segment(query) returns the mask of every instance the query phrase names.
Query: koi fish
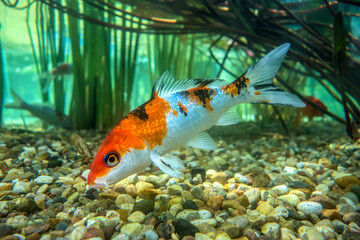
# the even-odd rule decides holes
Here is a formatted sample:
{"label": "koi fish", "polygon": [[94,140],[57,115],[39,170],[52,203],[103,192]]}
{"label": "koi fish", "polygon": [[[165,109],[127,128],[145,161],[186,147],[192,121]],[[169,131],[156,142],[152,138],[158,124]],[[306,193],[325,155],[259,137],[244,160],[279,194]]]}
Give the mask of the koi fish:
{"label": "koi fish", "polygon": [[167,155],[170,151],[184,145],[212,151],[218,147],[206,130],[215,125],[228,125],[240,122],[240,118],[237,113],[234,106],[240,103],[261,103],[297,107],[303,107],[304,103],[296,97],[280,89],[273,84],[273,79],[279,68],[291,44],[286,43],[270,52],[246,72],[228,85],[225,81],[218,79],[193,79],[175,80],[167,71],[155,82],[150,100],[127,114],[109,133],[100,147],[91,165],[89,174],[86,181],[90,187],[106,187],[142,170],[153,163],[161,170],[172,177],[179,178],[183,176],[184,165],[180,159],[174,156]]}
{"label": "koi fish", "polygon": [[31,104],[27,103],[11,89],[11,94],[14,101],[10,103],[6,103],[3,107],[9,108],[26,110],[30,112],[33,116],[37,117],[43,121],[52,125],[66,129],[71,129],[73,128],[73,124],[70,118],[63,113],[60,112],[56,110],[52,107],[43,105],[44,104]]}
{"label": "koi fish", "polygon": [[[313,118],[318,116],[323,117],[324,117],[324,113],[310,105],[306,103],[305,102],[305,107],[298,110],[295,120],[295,127],[298,127],[300,123],[300,119],[305,118],[303,117],[308,117],[309,121],[309,122],[313,120]],[[322,101],[315,97],[309,96],[305,96],[306,100],[307,99],[321,108],[327,110],[327,107]]]}

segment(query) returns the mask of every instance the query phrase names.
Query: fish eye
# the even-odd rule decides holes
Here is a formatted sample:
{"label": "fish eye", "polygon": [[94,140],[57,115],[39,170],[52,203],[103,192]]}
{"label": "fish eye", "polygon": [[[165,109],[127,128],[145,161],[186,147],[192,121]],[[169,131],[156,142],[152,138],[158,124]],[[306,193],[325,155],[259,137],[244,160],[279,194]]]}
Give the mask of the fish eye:
{"label": "fish eye", "polygon": [[104,161],[107,166],[112,167],[117,165],[120,161],[119,155],[116,153],[109,153],[104,156]]}

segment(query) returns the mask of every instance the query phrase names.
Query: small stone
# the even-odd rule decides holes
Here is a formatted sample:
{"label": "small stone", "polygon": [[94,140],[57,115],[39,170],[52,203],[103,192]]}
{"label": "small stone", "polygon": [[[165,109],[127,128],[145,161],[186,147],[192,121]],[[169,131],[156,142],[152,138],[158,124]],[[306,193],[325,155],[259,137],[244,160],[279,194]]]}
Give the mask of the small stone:
{"label": "small stone", "polygon": [[234,210],[240,207],[241,206],[239,202],[236,200],[224,200],[222,204],[222,209],[228,210],[230,208],[234,209]]}
{"label": "small stone", "polygon": [[54,180],[55,179],[51,176],[40,176],[36,178],[35,177],[34,182],[35,182],[39,184],[51,184]]}
{"label": "small stone", "polygon": [[335,201],[331,199],[327,196],[323,194],[322,195],[318,195],[308,200],[310,201],[320,203],[324,209],[336,209],[336,203]]}
{"label": "small stone", "polygon": [[68,227],[69,225],[64,221],[62,221],[56,225],[55,230],[58,231],[65,231]]}
{"label": "small stone", "polygon": [[75,228],[71,233],[70,239],[78,240],[82,239],[82,238],[87,230],[85,226],[79,226]]}
{"label": "small stone", "polygon": [[187,200],[183,202],[182,205],[184,209],[191,209],[198,210],[198,207],[194,201],[190,200]]}
{"label": "small stone", "polygon": [[316,191],[323,192],[321,193],[325,193],[329,192],[329,187],[327,185],[323,184],[319,184],[316,188]]}
{"label": "small stone", "polygon": [[308,186],[308,184],[304,182],[298,181],[291,181],[293,182],[289,182],[288,184],[290,188],[297,189],[306,189]]}
{"label": "small stone", "polygon": [[355,204],[349,199],[345,197],[342,197],[339,202],[340,203],[336,205],[336,207],[341,214],[344,215],[348,213],[355,212],[357,208]]}
{"label": "small stone", "polygon": [[249,225],[249,221],[246,217],[242,216],[234,216],[236,217],[228,218],[226,220],[227,223],[232,223],[236,225],[237,225],[237,226],[240,230],[240,231],[244,229]]}
{"label": "small stone", "polygon": [[199,210],[199,215],[201,219],[208,219],[212,218],[212,215],[210,211],[203,209],[201,210]]}
{"label": "small stone", "polygon": [[[257,188],[253,188],[251,189],[250,189],[246,191],[245,191],[243,195],[247,196],[248,199],[250,204],[252,204],[259,201],[261,198],[261,191]],[[243,204],[240,205],[244,206]]]}
{"label": "small stone", "polygon": [[309,215],[313,213],[317,215],[320,215],[322,212],[323,208],[321,204],[316,202],[312,202],[307,201],[303,202],[302,202],[297,205],[297,209],[307,215]]}
{"label": "small stone", "polygon": [[316,230],[318,229],[315,228],[309,228],[306,233],[308,238],[308,239],[312,240],[311,239],[321,240],[325,240],[325,238],[323,234]]}
{"label": "small stone", "polygon": [[227,183],[227,178],[225,174],[226,173],[221,172],[217,172],[210,177],[212,178],[210,178],[213,183],[217,182],[222,184],[223,185]]}
{"label": "small stone", "polygon": [[263,234],[273,238],[274,239],[279,239],[280,237],[280,225],[277,223],[267,223],[261,227],[261,231]]}
{"label": "small stone", "polygon": [[202,200],[203,199],[203,195],[204,195],[203,191],[201,187],[197,185],[198,186],[194,186],[190,191],[190,192],[194,197],[194,198]]}
{"label": "small stone", "polygon": [[214,210],[218,210],[221,209],[224,198],[220,195],[216,195],[218,196],[214,196],[210,197],[206,203],[206,205]]}
{"label": "small stone", "polygon": [[157,228],[157,234],[158,234],[160,238],[170,239],[173,232],[174,234],[175,230],[175,227],[172,225],[168,223],[160,223],[158,227]]}
{"label": "small stone", "polygon": [[274,208],[270,203],[266,202],[261,202],[263,203],[260,203],[256,209],[258,212],[262,214],[267,216],[268,214],[274,210]]}
{"label": "small stone", "polygon": [[145,189],[154,189],[154,185],[153,184],[142,181],[140,181],[136,183],[135,186],[138,193],[144,190]]}
{"label": "small stone", "polygon": [[128,222],[133,223],[143,223],[145,220],[145,214],[140,211],[136,211],[132,213],[128,218]]}
{"label": "small stone", "polygon": [[231,240],[230,236],[225,232],[222,232],[220,230],[216,236],[215,240]]}
{"label": "small stone", "polygon": [[345,188],[349,185],[352,184],[356,185],[360,185],[360,181],[357,177],[353,176],[344,176],[342,177],[338,177],[340,178],[335,179],[335,183],[339,185],[341,188]]}
{"label": "small stone", "polygon": [[358,212],[352,212],[345,214],[343,217],[343,221],[348,224],[350,224],[352,222],[356,223],[359,227],[360,225],[360,213]]}
{"label": "small stone", "polygon": [[13,184],[9,183],[0,183],[0,192],[4,191],[8,191],[12,190],[13,186]]}
{"label": "small stone", "polygon": [[15,201],[15,208],[19,211],[21,212],[32,213],[37,211],[40,210],[39,208],[33,199],[21,198],[20,198]]}
{"label": "small stone", "polygon": [[181,195],[181,193],[183,190],[183,188],[181,186],[177,185],[172,185],[168,187],[166,193],[170,195]]}
{"label": "small stone", "polygon": [[155,202],[151,199],[145,199],[135,203],[133,210],[134,211],[140,211],[144,213],[145,215],[153,211]]}
{"label": "small stone", "polygon": [[191,236],[195,236],[195,233],[200,231],[199,230],[196,226],[195,226],[189,222],[183,219],[179,219],[174,222],[175,231],[179,236],[181,240],[184,236],[186,236],[190,235]]}
{"label": "small stone", "polygon": [[278,219],[281,217],[286,218],[290,217],[289,216],[289,212],[288,209],[287,209],[283,206],[277,206],[272,212],[268,214],[268,217],[274,217]]}
{"label": "small stone", "polygon": [[195,240],[211,240],[211,237],[208,236],[202,233],[196,233],[195,236]]}
{"label": "small stone", "polygon": [[255,177],[254,180],[253,187],[260,188],[264,188],[268,186],[270,184],[271,180],[268,174],[264,173],[261,173],[261,174]]}
{"label": "small stone", "polygon": [[231,223],[224,223],[218,228],[217,229],[218,231],[222,231],[227,233],[231,238],[235,238],[240,236],[240,229],[237,224]]}
{"label": "small stone", "polygon": [[134,200],[130,195],[126,194],[121,194],[116,198],[115,203],[115,204],[118,208],[119,207],[123,204],[127,203],[132,204],[134,204],[135,201]]}
{"label": "small stone", "polygon": [[177,214],[176,217],[178,219],[184,219],[188,221],[192,221],[198,219],[200,219],[200,216],[199,211],[190,209],[186,209],[182,211]]}
{"label": "small stone", "polygon": [[149,230],[145,232],[145,240],[156,240],[158,239],[158,235],[155,231],[151,230]]}
{"label": "small stone", "polygon": [[276,186],[272,188],[271,188],[278,196],[283,195],[289,193],[289,188],[285,185],[278,185],[280,186]]}
{"label": "small stone", "polygon": [[347,192],[342,196],[348,198],[355,204],[358,204],[359,203],[359,199],[355,193],[351,192]]}
{"label": "small stone", "polygon": [[146,199],[154,199],[157,195],[162,194],[162,191],[159,189],[144,189],[140,191],[138,191],[139,196]]}
{"label": "small stone", "polygon": [[117,192],[113,191],[110,191],[106,192],[102,192],[99,194],[99,198],[104,199],[110,199],[115,201],[120,194]]}
{"label": "small stone", "polygon": [[86,239],[99,238],[103,240],[105,240],[105,236],[104,232],[100,229],[93,227],[89,227],[91,228],[87,228],[87,230],[84,234],[82,238],[82,239]]}
{"label": "small stone", "polygon": [[300,202],[300,200],[298,196],[294,194],[288,193],[290,194],[283,195],[278,197],[277,199],[283,200],[289,203],[294,207],[296,207]]}
{"label": "small stone", "polygon": [[26,182],[18,181],[20,182],[16,182],[13,188],[13,190],[14,192],[22,194],[23,193],[28,193],[30,192],[32,187],[32,183],[30,182]]}
{"label": "small stone", "polygon": [[137,235],[141,232],[142,227],[141,224],[137,223],[130,223],[123,225],[121,228],[121,233],[127,234],[129,236],[133,237]]}
{"label": "small stone", "polygon": [[323,212],[323,216],[331,220],[336,220],[334,219],[341,220],[342,220],[342,216],[339,212],[339,211],[335,209],[330,209],[332,210],[325,209]]}

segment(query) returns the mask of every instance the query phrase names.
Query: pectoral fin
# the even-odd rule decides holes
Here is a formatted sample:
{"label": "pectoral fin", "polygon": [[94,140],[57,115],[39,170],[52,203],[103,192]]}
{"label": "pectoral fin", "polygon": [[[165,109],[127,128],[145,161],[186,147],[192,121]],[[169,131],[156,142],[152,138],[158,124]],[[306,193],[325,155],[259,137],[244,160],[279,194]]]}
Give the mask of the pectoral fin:
{"label": "pectoral fin", "polygon": [[186,145],[193,147],[202,149],[207,150],[215,150],[217,147],[217,145],[210,135],[206,132],[201,132],[188,142]]}
{"label": "pectoral fin", "polygon": [[174,178],[180,178],[184,176],[182,172],[178,171],[185,169],[185,168],[182,162],[178,157],[172,156],[161,156],[153,154],[151,155],[151,159],[156,166],[159,167],[160,170]]}
{"label": "pectoral fin", "polygon": [[236,106],[229,109],[229,110],[222,115],[220,117],[215,125],[221,126],[225,126],[239,123],[241,120],[239,115],[236,110]]}

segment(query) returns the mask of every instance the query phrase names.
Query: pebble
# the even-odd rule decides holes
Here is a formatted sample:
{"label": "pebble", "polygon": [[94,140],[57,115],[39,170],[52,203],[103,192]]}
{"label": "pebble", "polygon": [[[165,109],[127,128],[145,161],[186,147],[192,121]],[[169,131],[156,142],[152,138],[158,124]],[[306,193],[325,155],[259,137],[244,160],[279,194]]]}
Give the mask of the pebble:
{"label": "pebble", "polygon": [[142,228],[141,224],[139,223],[130,223],[123,225],[121,228],[121,233],[123,233],[129,236],[134,237],[140,233]]}
{"label": "pebble", "polygon": [[271,188],[278,196],[283,195],[289,193],[289,188],[285,185],[278,185],[280,186],[276,186],[272,188]]}
{"label": "pebble", "polygon": [[35,177],[34,182],[35,182],[39,184],[50,184],[54,181],[54,177],[50,176],[40,176],[36,178]]}
{"label": "pebble", "polygon": [[132,213],[128,218],[128,222],[133,223],[143,223],[145,220],[145,214],[140,211],[136,211]]}
{"label": "pebble", "polygon": [[323,208],[321,204],[316,202],[313,202],[306,201],[302,202],[297,205],[297,209],[307,215],[313,214],[320,215],[322,212]]}
{"label": "pebble", "polygon": [[[151,166],[109,187],[109,190],[88,188],[85,179],[89,173],[88,160],[77,151],[74,144],[68,142],[71,136],[65,131],[60,134],[49,131],[44,138],[30,131],[7,135],[8,129],[2,129],[0,145],[0,216],[4,220],[0,225],[0,238],[11,239],[47,240],[64,238],[69,240],[86,239],[107,239],[120,240],[143,239],[205,240],[213,239],[262,240],[273,239],[290,240],[297,239],[356,239],[353,233],[360,230],[359,202],[360,194],[359,176],[360,142],[349,143],[348,138],[338,137],[332,133],[329,147],[324,147],[329,140],[322,135],[310,139],[299,129],[299,136],[293,140],[278,134],[251,139],[244,139],[227,142],[223,140],[217,142],[219,148],[215,151],[194,150],[194,154],[182,148],[172,153],[182,159],[186,167],[183,171],[185,178],[172,178]],[[80,131],[92,151],[97,149],[104,133],[95,132],[96,138],[92,139],[89,131]],[[26,136],[19,142],[16,136],[32,134],[33,138]]]}
{"label": "pebble", "polygon": [[279,239],[280,237],[280,225],[277,223],[267,223],[261,227],[261,232],[265,235],[273,238],[274,239]]}

